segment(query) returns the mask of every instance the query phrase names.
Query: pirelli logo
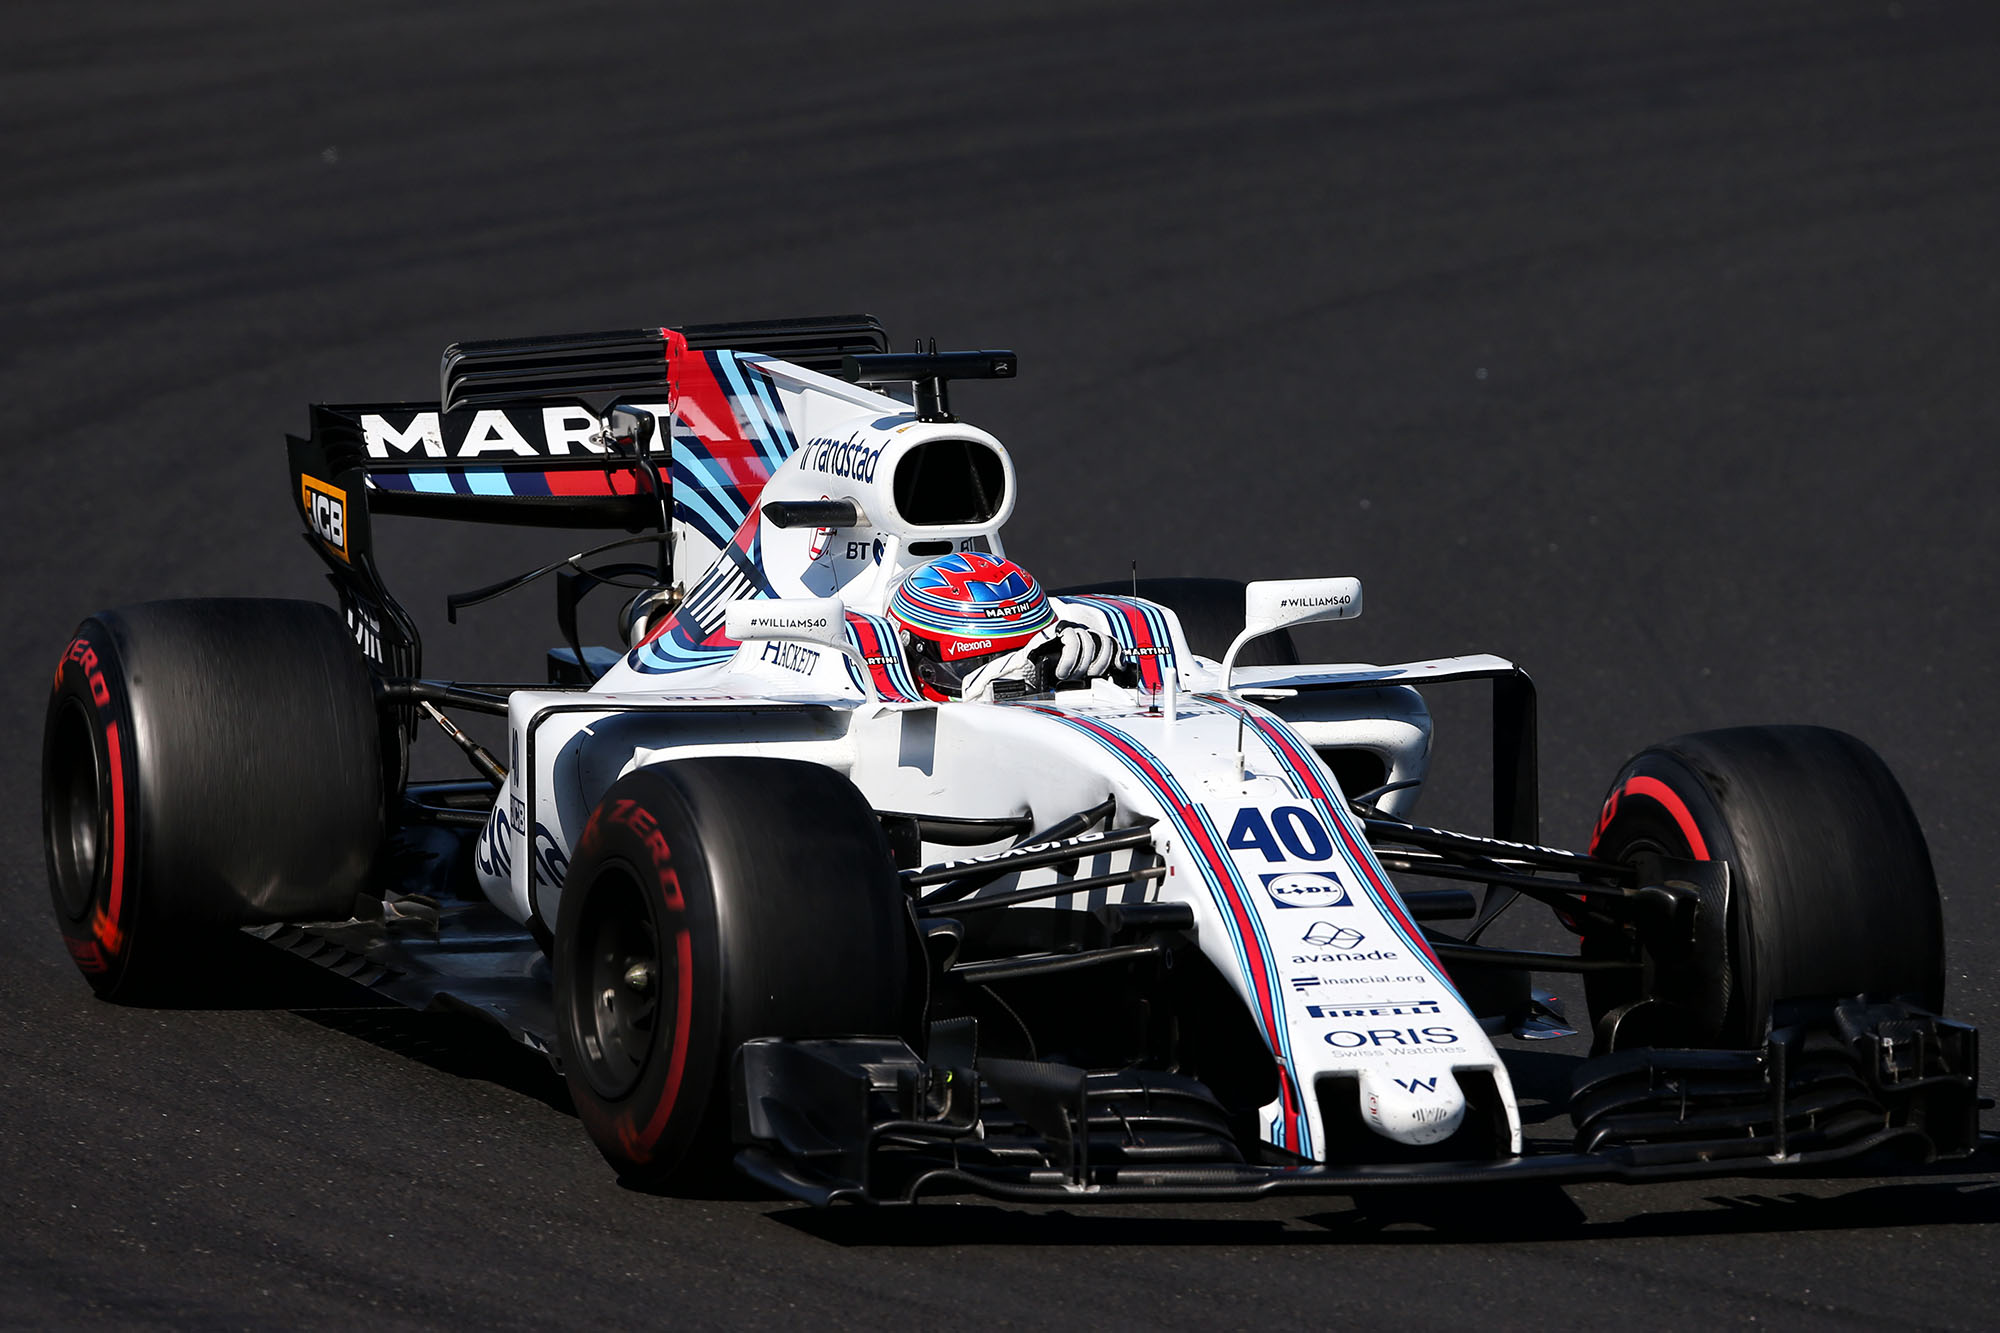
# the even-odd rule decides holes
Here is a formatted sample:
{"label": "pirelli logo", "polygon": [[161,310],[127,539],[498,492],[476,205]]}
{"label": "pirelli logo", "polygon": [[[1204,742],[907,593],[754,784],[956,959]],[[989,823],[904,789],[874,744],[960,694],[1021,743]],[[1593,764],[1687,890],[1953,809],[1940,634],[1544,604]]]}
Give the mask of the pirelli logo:
{"label": "pirelli logo", "polygon": [[346,516],[348,498],[346,491],[312,477],[301,475],[302,507],[312,531],[340,558],[351,563]]}

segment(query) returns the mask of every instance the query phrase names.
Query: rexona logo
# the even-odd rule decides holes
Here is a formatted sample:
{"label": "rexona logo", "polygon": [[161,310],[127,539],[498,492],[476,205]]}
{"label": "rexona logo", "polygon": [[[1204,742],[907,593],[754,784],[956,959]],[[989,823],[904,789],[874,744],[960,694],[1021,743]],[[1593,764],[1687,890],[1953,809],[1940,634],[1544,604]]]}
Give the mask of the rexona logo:
{"label": "rexona logo", "polygon": [[1323,872],[1310,873],[1294,872],[1262,876],[1267,892],[1277,907],[1315,909],[1352,906],[1349,894],[1336,876]]}
{"label": "rexona logo", "polygon": [[1360,1049],[1374,1047],[1412,1047],[1457,1045],[1460,1039],[1453,1028],[1442,1026],[1429,1026],[1420,1028],[1373,1028],[1365,1030],[1343,1029],[1324,1033],[1324,1040],[1328,1045],[1342,1049]]}
{"label": "rexona logo", "polygon": [[1306,943],[1341,950],[1348,950],[1358,947],[1366,938],[1359,930],[1323,921],[1312,923],[1301,937]]}
{"label": "rexona logo", "polygon": [[1088,855],[1087,846],[1110,835],[1099,829],[1059,841],[1045,841],[965,858],[939,862],[927,869],[931,871],[943,871],[959,867],[970,867],[1016,859],[1064,848],[1077,848]]}
{"label": "rexona logo", "polygon": [[346,519],[347,491],[311,477],[301,475],[302,505],[311,529],[340,559],[351,562]]}

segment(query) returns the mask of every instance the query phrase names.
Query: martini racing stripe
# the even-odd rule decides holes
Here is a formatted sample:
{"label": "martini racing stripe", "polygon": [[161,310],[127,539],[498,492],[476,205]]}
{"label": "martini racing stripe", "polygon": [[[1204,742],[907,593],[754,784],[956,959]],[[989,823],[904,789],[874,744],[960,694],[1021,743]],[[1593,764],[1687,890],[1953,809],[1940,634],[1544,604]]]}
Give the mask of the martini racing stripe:
{"label": "martini racing stripe", "polygon": [[729,602],[769,597],[774,595],[762,570],[759,511],[756,505],[723,549],[723,554],[688,594],[687,598],[626,656],[628,666],[650,675],[674,672],[717,663],[731,656],[739,645],[721,632]]}
{"label": "martini racing stripe", "polygon": [[[846,614],[848,637],[866,661],[874,680],[876,692],[887,702],[912,703],[922,702],[922,696],[912,677],[893,624],[885,617],[850,610]],[[851,683],[865,694],[866,688],[852,659],[843,657]]]}
{"label": "martini racing stripe", "polygon": [[719,547],[726,546],[761,497],[762,490],[777,467],[797,449],[797,440],[781,408],[769,395],[766,377],[724,349],[677,357],[671,465],[676,516]]}
{"label": "martini racing stripe", "polygon": [[756,584],[735,560],[726,556],[711,569],[712,577],[705,578],[684,604],[688,612],[703,629],[710,631],[722,625],[728,602],[753,597]]}
{"label": "martini racing stripe", "polygon": [[1257,732],[1279,762],[1294,793],[1317,806],[1324,822],[1339,835],[1349,864],[1358,870],[1365,888],[1387,920],[1437,980],[1456,996],[1457,992],[1443,966],[1406,911],[1357,830],[1343,799],[1320,778],[1316,755],[1281,721],[1261,711],[1219,695],[1200,695],[1201,701],[1222,707],[1244,719],[1248,727]]}
{"label": "martini racing stripe", "polygon": [[1212,823],[1155,756],[1124,734],[1089,718],[1068,714],[1041,704],[1022,705],[1077,730],[1108,750],[1151,791],[1189,848],[1196,852],[1204,878],[1230,935],[1232,947],[1255,992],[1255,1013],[1279,1064],[1281,1119],[1272,1128],[1274,1142],[1305,1157],[1312,1156],[1309,1123],[1302,1112],[1302,1099],[1293,1071],[1288,1029],[1280,1010],[1277,960],[1263,934],[1259,915],[1244,902],[1245,888]]}
{"label": "martini racing stripe", "polygon": [[712,353],[716,365],[728,382],[732,407],[736,409],[739,420],[747,423],[756,439],[769,475],[796,449],[796,441],[786,424],[784,416],[770,396],[768,378],[761,372],[741,364],[733,352]]}
{"label": "martini racing stripe", "polygon": [[1175,668],[1176,664],[1171,634],[1160,607],[1144,600],[1109,596],[1062,597],[1063,604],[1080,604],[1093,608],[1105,616],[1127,662],[1137,667],[1141,688],[1155,692],[1163,688],[1165,670]]}
{"label": "martini racing stripe", "polygon": [[364,481],[370,489],[393,492],[527,498],[559,496],[628,496],[650,489],[644,479],[630,470],[599,468],[529,469],[473,468],[370,471]]}

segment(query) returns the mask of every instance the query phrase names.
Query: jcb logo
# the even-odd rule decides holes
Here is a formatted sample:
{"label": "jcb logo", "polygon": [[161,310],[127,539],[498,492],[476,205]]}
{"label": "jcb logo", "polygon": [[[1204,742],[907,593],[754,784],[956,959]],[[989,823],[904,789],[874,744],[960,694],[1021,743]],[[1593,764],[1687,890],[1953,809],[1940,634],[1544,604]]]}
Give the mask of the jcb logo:
{"label": "jcb logo", "polygon": [[346,519],[347,493],[343,490],[308,476],[302,476],[302,505],[312,531],[343,561],[350,560]]}

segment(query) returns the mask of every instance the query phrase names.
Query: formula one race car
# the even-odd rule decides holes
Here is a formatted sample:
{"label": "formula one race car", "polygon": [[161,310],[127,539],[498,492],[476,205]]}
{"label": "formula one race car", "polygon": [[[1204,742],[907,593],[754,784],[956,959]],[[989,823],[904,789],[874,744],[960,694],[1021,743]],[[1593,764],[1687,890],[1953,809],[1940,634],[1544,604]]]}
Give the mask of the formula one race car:
{"label": "formula one race car", "polygon": [[[1534,688],[1510,662],[1479,655],[1385,667],[1299,664],[1288,627],[1361,613],[1356,579],[1144,581],[1044,593],[1003,557],[1016,474],[999,441],[950,414],[951,380],[1014,376],[1011,352],[890,352],[879,324],[860,316],[459,344],[445,354],[439,403],[314,406],[309,437],[290,439],[291,491],[340,603],[195,600],[130,606],[85,619],[60,660],[45,734],[45,829],[55,910],[73,959],[100,996],[142,1000],[176,984],[215,933],[240,928],[405,1004],[481,1013],[560,1066],[591,1138],[624,1177],[670,1187],[726,1162],[796,1199],[893,1202],[967,1191],[1018,1200],[1218,1198],[1434,1181],[1629,1179],[1811,1167],[1893,1147],[1925,1161],[1979,1146],[1975,1030],[1944,1017],[1940,904],[1922,832],[1893,776],[1860,741],[1817,727],[1751,727],[1681,737],[1640,753],[1615,776],[1587,852],[1538,846]],[[379,514],[624,530],[577,557],[450,600],[456,612],[550,576],[561,637],[544,684],[450,683],[423,676],[417,628],[379,575],[370,526]],[[1023,669],[973,688],[918,651],[924,587],[995,617],[1027,605],[1114,649],[1093,675]],[[1469,679],[1492,689],[1495,826],[1489,837],[1413,823],[1432,741],[1423,689]],[[1577,1067],[1564,1140],[1529,1140],[1498,1036],[1568,1035],[1534,973],[1581,975],[1596,1046]],[[1575,954],[1491,948],[1480,937],[1521,898],[1545,903],[1580,942]],[[607,584],[629,591],[618,650],[580,643],[578,602]],[[436,725],[466,754],[474,777],[411,781],[411,736]],[[504,716],[504,756],[471,739],[448,713]]]}

